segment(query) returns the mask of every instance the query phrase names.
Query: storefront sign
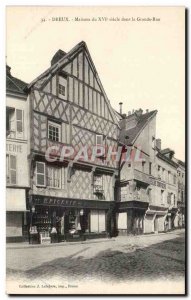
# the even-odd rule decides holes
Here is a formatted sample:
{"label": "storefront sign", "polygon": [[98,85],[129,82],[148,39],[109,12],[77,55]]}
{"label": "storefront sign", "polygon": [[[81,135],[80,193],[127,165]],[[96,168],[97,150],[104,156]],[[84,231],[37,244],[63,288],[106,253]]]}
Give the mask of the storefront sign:
{"label": "storefront sign", "polygon": [[6,150],[7,152],[22,153],[22,145],[19,144],[18,146],[18,144],[8,143],[6,145]]}
{"label": "storefront sign", "polygon": [[156,179],[152,177],[149,177],[149,184],[160,187],[160,188],[165,189],[166,189],[166,184],[160,181],[159,181]]}
{"label": "storefront sign", "polygon": [[109,209],[112,203],[113,202],[106,201],[86,200],[70,199],[54,197],[38,195],[32,195],[33,203],[35,205],[54,206],[70,207],[81,208],[86,208]]}

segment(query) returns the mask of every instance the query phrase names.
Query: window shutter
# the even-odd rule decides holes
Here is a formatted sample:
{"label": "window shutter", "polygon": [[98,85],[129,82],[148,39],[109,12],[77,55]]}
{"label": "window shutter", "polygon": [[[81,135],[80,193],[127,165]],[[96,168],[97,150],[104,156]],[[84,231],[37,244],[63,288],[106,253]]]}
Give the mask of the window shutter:
{"label": "window shutter", "polygon": [[36,162],[36,185],[39,186],[45,186],[45,163],[43,162]]}
{"label": "window shutter", "polygon": [[18,132],[22,133],[23,131],[23,111],[18,109],[16,109],[16,126],[17,132]]}
{"label": "window shutter", "polygon": [[16,184],[16,156],[10,155],[10,183],[12,184]]}

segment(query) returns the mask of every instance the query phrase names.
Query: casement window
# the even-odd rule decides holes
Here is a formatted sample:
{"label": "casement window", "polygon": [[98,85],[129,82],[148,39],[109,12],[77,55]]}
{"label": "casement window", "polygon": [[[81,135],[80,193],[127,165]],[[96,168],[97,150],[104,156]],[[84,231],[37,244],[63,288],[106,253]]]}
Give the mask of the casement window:
{"label": "casement window", "polygon": [[48,139],[52,141],[60,142],[61,140],[61,126],[59,124],[49,121],[48,122]]}
{"label": "casement window", "polygon": [[94,192],[103,192],[103,176],[101,175],[94,175],[94,180],[93,184],[94,188]]}
{"label": "casement window", "polygon": [[39,186],[43,186],[43,188],[46,184],[46,177],[45,173],[46,173],[45,167],[45,163],[43,162],[36,162],[36,185]]}
{"label": "casement window", "polygon": [[47,169],[48,178],[47,182],[47,186],[50,187],[60,189],[61,187],[61,168],[54,167],[50,166],[48,166]]}
{"label": "casement window", "polygon": [[173,184],[176,184],[176,175],[173,175]]}
{"label": "casement window", "polygon": [[6,132],[8,137],[11,138],[23,138],[24,126],[24,111],[22,110],[9,107],[7,107],[6,112]]}
{"label": "casement window", "polygon": [[17,178],[16,161],[16,156],[12,155],[7,155],[6,158],[6,171],[7,175],[6,173],[7,184],[16,184],[17,182]]}

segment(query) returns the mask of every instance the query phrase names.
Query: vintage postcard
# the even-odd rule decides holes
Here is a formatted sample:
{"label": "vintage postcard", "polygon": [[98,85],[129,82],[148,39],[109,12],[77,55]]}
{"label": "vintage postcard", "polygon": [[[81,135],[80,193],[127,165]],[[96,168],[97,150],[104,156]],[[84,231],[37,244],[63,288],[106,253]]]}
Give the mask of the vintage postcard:
{"label": "vintage postcard", "polygon": [[8,6],[6,10],[6,270],[6,294],[59,294],[78,295],[91,294],[104,295],[185,294],[185,231],[186,227],[185,170],[185,24],[186,12],[185,7],[96,6],[92,7]]}

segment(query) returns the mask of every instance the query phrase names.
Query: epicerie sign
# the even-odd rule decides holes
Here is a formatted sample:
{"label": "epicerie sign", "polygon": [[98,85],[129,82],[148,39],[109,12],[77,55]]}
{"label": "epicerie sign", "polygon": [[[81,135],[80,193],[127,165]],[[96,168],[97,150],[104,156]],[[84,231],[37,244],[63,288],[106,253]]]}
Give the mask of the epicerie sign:
{"label": "epicerie sign", "polygon": [[20,145],[11,143],[9,145],[7,142],[6,146],[6,150],[7,152],[22,153],[22,149],[23,151],[22,146],[23,145],[18,144]]}

